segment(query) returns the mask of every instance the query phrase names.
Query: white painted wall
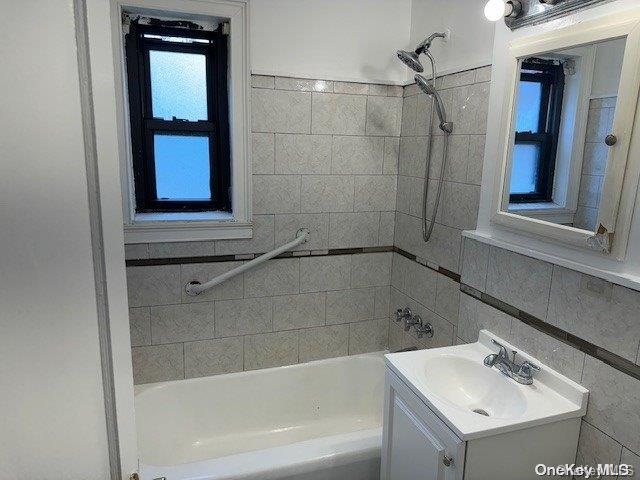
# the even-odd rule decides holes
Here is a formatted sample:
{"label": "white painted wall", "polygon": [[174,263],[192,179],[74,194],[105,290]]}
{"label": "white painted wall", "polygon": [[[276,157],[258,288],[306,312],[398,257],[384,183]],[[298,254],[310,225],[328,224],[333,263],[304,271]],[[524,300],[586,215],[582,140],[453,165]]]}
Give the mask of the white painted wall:
{"label": "white painted wall", "polygon": [[[619,262],[606,256],[591,251],[566,247],[552,242],[517,233],[491,223],[492,197],[497,184],[496,172],[498,165],[499,142],[503,139],[500,129],[500,121],[504,99],[509,87],[505,84],[507,75],[507,51],[509,42],[520,37],[547,32],[605,15],[639,7],[637,0],[618,0],[540,25],[520,29],[512,32],[502,22],[498,22],[495,34],[490,102],[488,114],[489,121],[486,140],[485,157],[477,230],[474,235],[494,244],[583,272],[636,288],[640,288],[640,205],[636,201],[626,260]],[[640,144],[637,130],[632,138],[632,147]],[[636,130],[640,129],[640,122],[636,116]],[[631,155],[638,155],[632,151]]]}
{"label": "white painted wall", "polygon": [[[485,0],[412,0],[411,25],[410,37],[413,47],[435,31],[451,30],[451,37],[445,45],[438,40],[433,42],[432,51],[436,58],[439,72],[450,73],[491,64],[493,49],[495,23],[487,21],[483,13]],[[412,71],[409,78],[413,79]]]}
{"label": "white painted wall", "polygon": [[0,469],[0,478],[4,480],[30,479],[65,480],[104,479],[108,477],[108,465],[89,223],[72,1],[33,0],[28,2],[0,2],[0,92],[0,262]]}
{"label": "white painted wall", "polygon": [[413,73],[399,63],[395,56],[395,50],[412,48],[435,30],[451,29],[452,35],[446,46],[435,41],[433,49],[441,72],[449,73],[491,64],[494,24],[485,20],[483,12],[485,0],[458,0],[454,2],[445,0],[251,0],[251,27],[252,73],[369,82],[398,83],[413,82]]}
{"label": "white painted wall", "polygon": [[396,59],[395,50],[409,47],[409,32],[411,21],[411,0],[251,0],[251,64],[253,73],[263,74],[366,82],[403,83],[406,78],[406,68]]}

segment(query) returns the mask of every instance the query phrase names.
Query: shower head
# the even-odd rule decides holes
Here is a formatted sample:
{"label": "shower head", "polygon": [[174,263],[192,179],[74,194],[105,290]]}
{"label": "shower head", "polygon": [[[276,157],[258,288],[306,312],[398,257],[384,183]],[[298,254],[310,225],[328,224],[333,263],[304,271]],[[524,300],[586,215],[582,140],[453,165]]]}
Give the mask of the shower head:
{"label": "shower head", "polygon": [[418,86],[425,94],[433,96],[436,110],[440,123],[439,128],[449,134],[453,132],[453,123],[447,121],[446,111],[442,99],[433,82],[429,82],[425,77],[417,73],[414,78]]}
{"label": "shower head", "polygon": [[411,52],[402,50],[398,50],[397,53],[398,58],[408,67],[417,72],[423,72],[424,69],[419,59],[419,54],[415,52]]}
{"label": "shower head", "polygon": [[419,44],[413,52],[402,50],[397,50],[397,56],[406,66],[419,73],[423,72],[424,68],[419,59],[419,54],[428,53],[429,48],[431,47],[432,41],[436,38],[448,38],[446,33],[434,33]]}

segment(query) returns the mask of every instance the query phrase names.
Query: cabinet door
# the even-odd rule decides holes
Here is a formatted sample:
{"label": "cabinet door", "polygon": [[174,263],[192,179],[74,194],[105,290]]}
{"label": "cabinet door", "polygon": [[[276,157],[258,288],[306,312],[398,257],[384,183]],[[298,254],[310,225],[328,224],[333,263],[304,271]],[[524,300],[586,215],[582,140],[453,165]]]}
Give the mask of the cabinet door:
{"label": "cabinet door", "polygon": [[381,480],[457,480],[462,479],[464,459],[464,443],[438,419],[436,415],[389,370],[387,374],[385,401],[385,419],[384,423]]}

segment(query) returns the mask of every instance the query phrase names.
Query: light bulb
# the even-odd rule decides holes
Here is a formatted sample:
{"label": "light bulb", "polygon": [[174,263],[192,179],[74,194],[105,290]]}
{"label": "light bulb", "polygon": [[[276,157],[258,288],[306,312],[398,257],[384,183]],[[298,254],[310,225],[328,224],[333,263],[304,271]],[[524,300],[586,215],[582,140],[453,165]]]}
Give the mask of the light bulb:
{"label": "light bulb", "polygon": [[497,21],[504,17],[507,12],[507,5],[504,0],[489,0],[486,4],[484,10],[485,17],[490,21]]}

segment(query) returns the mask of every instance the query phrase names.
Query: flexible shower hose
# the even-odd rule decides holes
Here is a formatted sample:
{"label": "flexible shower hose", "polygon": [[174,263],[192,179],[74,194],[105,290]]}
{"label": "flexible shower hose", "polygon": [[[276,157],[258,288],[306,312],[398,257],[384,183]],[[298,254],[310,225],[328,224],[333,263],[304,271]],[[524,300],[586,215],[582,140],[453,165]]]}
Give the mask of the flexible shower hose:
{"label": "flexible shower hose", "polygon": [[[425,165],[425,174],[423,192],[422,219],[422,232],[424,241],[428,242],[432,234],[436,218],[442,192],[443,182],[447,164],[448,148],[450,133],[443,130],[444,137],[443,140],[443,154],[440,175],[433,209],[431,219],[427,225],[427,203],[429,188],[429,171],[432,158],[433,142],[435,131],[434,124],[436,99],[432,95],[432,102],[428,150]],[[432,78],[435,86],[437,75],[434,59],[427,50],[427,55],[430,59],[433,73]]]}

